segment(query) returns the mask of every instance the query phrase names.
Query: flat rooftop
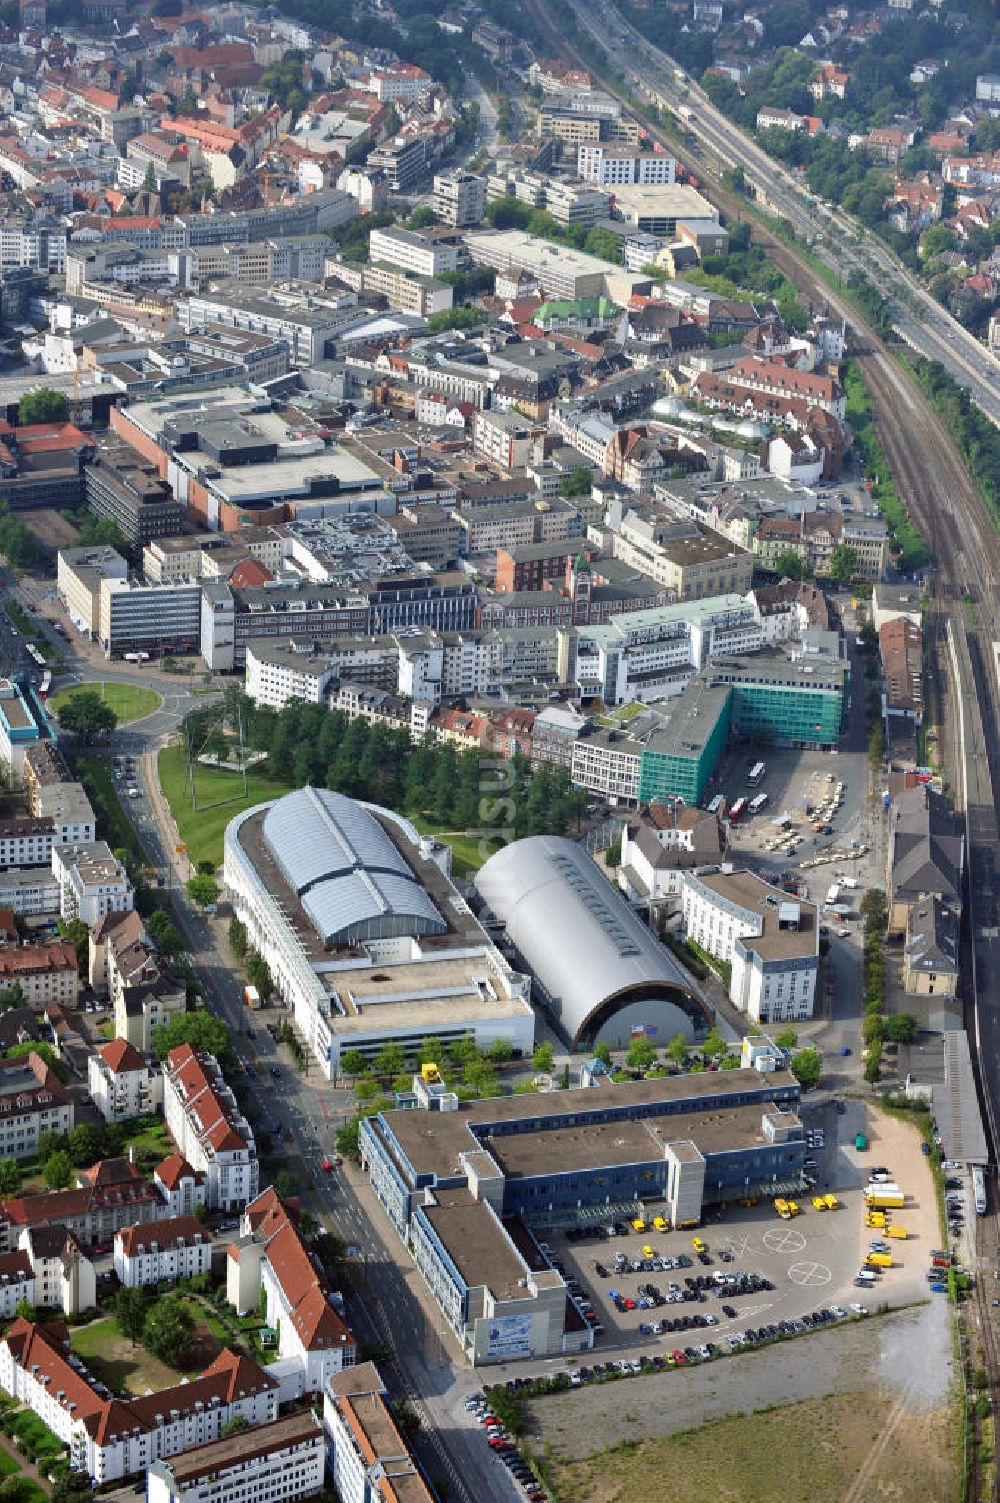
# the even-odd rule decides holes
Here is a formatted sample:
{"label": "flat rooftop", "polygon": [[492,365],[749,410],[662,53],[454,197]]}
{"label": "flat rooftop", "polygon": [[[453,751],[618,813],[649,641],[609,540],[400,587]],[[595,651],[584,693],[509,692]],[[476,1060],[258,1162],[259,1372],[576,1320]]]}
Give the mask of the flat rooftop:
{"label": "flat rooftop", "polygon": [[[737,1097],[733,1107],[719,1108],[724,1112],[742,1105],[739,1097],[762,1093],[769,1098],[777,1091],[798,1087],[794,1077],[784,1070],[765,1075],[751,1069],[727,1072],[702,1072],[635,1082],[603,1083],[601,1087],[488,1099],[460,1105],[457,1111],[447,1113],[400,1109],[384,1113],[384,1121],[417,1176],[465,1175],[460,1156],[486,1145],[495,1158],[507,1153],[515,1135],[503,1132],[503,1124],[557,1117],[579,1118],[613,1109],[652,1109],[652,1121],[657,1121],[656,1105],[664,1104],[663,1118],[674,1103],[690,1103],[690,1110],[672,1111],[668,1118],[678,1129],[663,1128],[667,1137],[692,1138],[691,1124],[700,1109],[699,1102],[723,1094]],[[522,1135],[545,1144],[558,1129],[538,1127],[537,1131]],[[752,1107],[759,1117],[765,1108],[762,1104]],[[624,1117],[619,1124],[623,1130],[632,1124]],[[577,1130],[587,1126],[582,1119]]]}
{"label": "flat rooftop", "polygon": [[[815,905],[791,896],[786,892],[771,886],[753,873],[745,871],[698,873],[696,880],[728,904],[758,916],[764,925],[760,937],[745,937],[742,942],[765,960],[789,959],[815,956],[818,952],[817,911]],[[798,927],[782,927],[782,913],[790,916],[794,909],[798,915]]]}
{"label": "flat rooftop", "polygon": [[486,1285],[497,1299],[509,1298],[526,1292],[522,1286],[527,1267],[498,1224],[495,1216],[465,1188],[435,1191],[436,1204],[422,1207],[424,1214],[448,1251],[461,1276],[470,1287]]}
{"label": "flat rooftop", "polygon": [[509,1180],[533,1178],[552,1172],[578,1172],[592,1168],[662,1161],[667,1143],[693,1141],[704,1156],[717,1152],[765,1145],[762,1123],[767,1107],[760,1104],[630,1122],[618,1122],[554,1129],[542,1134],[523,1133],[491,1139],[491,1152]]}
{"label": "flat rooftop", "polygon": [[647,217],[674,217],[680,219],[717,219],[716,211],[708,200],[694,188],[684,184],[674,183],[658,185],[615,184],[614,190],[616,205],[625,212],[623,217],[632,220]]}

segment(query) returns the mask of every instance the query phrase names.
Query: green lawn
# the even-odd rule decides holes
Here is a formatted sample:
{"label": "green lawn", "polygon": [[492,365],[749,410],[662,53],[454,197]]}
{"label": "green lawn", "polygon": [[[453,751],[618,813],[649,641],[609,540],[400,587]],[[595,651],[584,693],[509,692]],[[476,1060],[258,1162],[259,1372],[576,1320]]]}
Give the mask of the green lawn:
{"label": "green lawn", "polygon": [[143,1126],[141,1130],[129,1139],[130,1146],[134,1148],[137,1165],[143,1171],[150,1170],[175,1151],[174,1146],[165,1125],[160,1118]]}
{"label": "green lawn", "polygon": [[224,830],[230,821],[246,807],[282,796],[291,790],[291,785],[252,770],[247,775],[247,794],[244,796],[242,775],[233,771],[196,765],[194,770],[197,809],[192,808],[191,792],[187,782],[186,750],[177,743],[160,750],[158,761],[159,779],[191,861],[196,866],[203,860],[211,860],[216,867],[222,863]]}
{"label": "green lawn", "polygon": [[155,1358],[139,1344],[133,1348],[129,1339],[122,1334],[114,1316],[72,1329],[70,1348],[83,1360],[94,1375],[106,1384],[113,1393],[129,1393],[139,1397],[149,1388],[157,1391],[180,1382],[181,1374]]}
{"label": "green lawn", "polygon": [[73,698],[83,692],[98,691],[102,698],[117,715],[119,724],[127,724],[154,712],[161,703],[161,696],[155,691],[147,687],[114,681],[86,682],[60,691],[49,700],[49,707],[56,713]]}
{"label": "green lawn", "polygon": [[498,849],[503,842],[499,839],[484,843],[480,848],[480,837],[477,833],[442,831],[439,825],[424,817],[411,817],[411,822],[420,833],[437,838],[452,848],[452,870],[455,877],[467,877],[477,872],[493,849]]}

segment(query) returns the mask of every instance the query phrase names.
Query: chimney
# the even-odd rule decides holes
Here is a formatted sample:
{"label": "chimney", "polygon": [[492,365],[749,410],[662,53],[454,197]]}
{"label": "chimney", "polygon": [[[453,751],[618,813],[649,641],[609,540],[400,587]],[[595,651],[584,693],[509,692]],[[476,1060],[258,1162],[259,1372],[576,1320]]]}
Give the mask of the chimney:
{"label": "chimney", "polygon": [[135,1153],[134,1144],[130,1144],[128,1148],[128,1161],[130,1165],[134,1165],[135,1161]]}

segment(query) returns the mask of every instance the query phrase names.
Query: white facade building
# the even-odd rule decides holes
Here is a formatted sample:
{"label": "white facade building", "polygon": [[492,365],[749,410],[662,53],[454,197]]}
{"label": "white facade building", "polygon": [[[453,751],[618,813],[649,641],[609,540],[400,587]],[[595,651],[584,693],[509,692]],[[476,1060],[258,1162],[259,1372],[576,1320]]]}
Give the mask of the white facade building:
{"label": "white facade building", "polygon": [[259,1309],[262,1294],[267,1324],[278,1332],[277,1360],[267,1369],[279,1383],[282,1402],[295,1400],[307,1393],[322,1393],[331,1376],[356,1364],[356,1340],[341,1317],[297,1227],[273,1189],[268,1189],[244,1211],[239,1236],[229,1247],[227,1261],[227,1298],[240,1314]]}
{"label": "white facade building", "polygon": [[774,888],[749,871],[735,871],[715,866],[685,875],[682,887],[682,911],[686,935],[714,957],[731,965],[730,999],[755,1023],[770,1024],[805,1020],[813,1015],[819,952],[818,916],[816,906],[792,898],[782,889]]}
{"label": "white facade building", "polygon": [[405,1498],[407,1503],[432,1503],[432,1497],[387,1404],[385,1387],[373,1363],[366,1363],[330,1382],[325,1392],[323,1418],[334,1490],[341,1503],[375,1503],[375,1500]]}
{"label": "white facade building", "polygon": [[146,1503],[287,1503],[293,1499],[313,1497],[321,1491],[324,1479],[326,1452],[324,1432],[314,1413],[305,1411],[288,1415],[257,1428],[252,1434],[241,1432],[154,1463],[149,1468],[146,1485]]}
{"label": "white facade building", "polygon": [[78,1359],[69,1362],[69,1344],[59,1331],[18,1318],[0,1340],[0,1388],[34,1412],[69,1449],[70,1463],[99,1484],[146,1471],[154,1461],[218,1438],[223,1428],[240,1419],[251,1429],[277,1418],[277,1384],[249,1359],[224,1349],[201,1376],[138,1398],[120,1399],[100,1393]]}
{"label": "white facade building", "polygon": [[676,179],[676,160],[665,152],[644,151],[631,147],[599,142],[581,142],[578,147],[578,175],[586,181],[603,185],[635,184],[640,185],[672,185]]}
{"label": "white facade building", "polygon": [[369,246],[369,258],[371,263],[383,263],[417,276],[436,277],[442,272],[453,271],[458,267],[459,249],[457,245],[437,242],[417,232],[394,226],[372,229]]}
{"label": "white facade building", "polygon": [[163,1064],[165,1121],[179,1152],[195,1170],[205,1173],[208,1207],[224,1211],[240,1210],[258,1194],[259,1164],[252,1132],[225,1081],[214,1057],[185,1044],[172,1051]]}
{"label": "white facade building", "polygon": [[88,1060],[88,1084],[93,1102],[106,1122],[113,1123],[149,1114],[162,1105],[162,1072],[147,1062],[135,1047],[122,1038],[117,1038],[95,1050]]}
{"label": "white facade building", "polygon": [[[296,1027],[329,1080],[339,1073],[341,1052],[355,1047],[372,1056],[390,1039],[435,1036],[445,1045],[470,1033],[484,1049],[500,1036],[527,1054],[533,1048],[534,1028],[529,979],[516,973],[462,902],[450,879],[451,848],[424,840],[408,822],[391,811],[361,804],[336,793],[306,787],[277,801],[245,810],[228,825],[225,840],[224,883],[236,914],[246,926],[250,944],[268,957],[276,992],[294,1016]],[[311,923],[293,928],[287,915],[297,896]],[[385,984],[385,968],[392,968],[392,985]]]}
{"label": "white facade building", "polygon": [[212,1232],[193,1216],[182,1216],[125,1227],[116,1233],[113,1245],[113,1266],[121,1284],[126,1287],[140,1287],[209,1273],[211,1269]]}
{"label": "white facade building", "polygon": [[123,866],[112,854],[106,842],[94,841],[74,845],[54,846],[52,853],[52,872],[59,886],[59,912],[63,919],[79,918],[91,928],[110,912],[131,910],[134,906],[134,889]]}
{"label": "white facade building", "polygon": [[68,1317],[97,1306],[96,1270],[92,1261],[84,1252],[76,1236],[65,1225],[55,1224],[50,1226],[27,1227],[20,1235],[18,1246],[31,1265],[34,1281],[31,1303],[38,1307],[58,1309]]}

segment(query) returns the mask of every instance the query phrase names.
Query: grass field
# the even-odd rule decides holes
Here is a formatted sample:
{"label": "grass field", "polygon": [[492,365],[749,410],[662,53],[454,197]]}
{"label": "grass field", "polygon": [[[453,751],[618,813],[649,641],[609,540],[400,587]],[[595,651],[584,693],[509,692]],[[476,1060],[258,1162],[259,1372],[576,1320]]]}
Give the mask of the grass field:
{"label": "grass field", "polygon": [[117,716],[120,725],[128,724],[155,711],[161,703],[161,696],[153,690],[143,686],[111,681],[86,682],[60,691],[49,700],[49,706],[56,713],[80,693],[96,691]]}
{"label": "grass field", "polygon": [[[415,817],[410,820],[421,834],[432,836],[451,846],[453,854],[452,870],[455,877],[466,877],[478,872],[491,850],[485,846],[480,849],[480,836],[475,833],[442,832],[433,822],[421,817]],[[489,844],[494,849],[499,848],[501,841],[494,841]]]}
{"label": "grass field", "polygon": [[247,774],[247,797],[243,791],[243,780],[240,773],[196,765],[195,780],[198,808],[192,809],[190,790],[186,780],[187,767],[185,749],[178,744],[161,749],[158,760],[159,779],[191,861],[196,866],[203,860],[211,860],[216,866],[222,863],[224,831],[227,825],[242,809],[267,800],[277,798],[290,791],[290,785],[253,771]]}
{"label": "grass field", "polygon": [[893,1503],[946,1503],[955,1496],[953,1415],[945,1408],[922,1415],[896,1408],[874,1388],[861,1402],[858,1394],[843,1394],[729,1417],[664,1438],[644,1439],[641,1411],[634,1414],[637,1437],[585,1458],[552,1463],[547,1468],[558,1503],[643,1503],[662,1494],[677,1503],[773,1503],[777,1495],[785,1503],[834,1503],[875,1495],[887,1465],[891,1471]]}
{"label": "grass field", "polygon": [[130,1393],[139,1397],[148,1389],[159,1390],[177,1383],[181,1375],[151,1355],[138,1343],[133,1350],[131,1341],[121,1333],[116,1318],[112,1317],[72,1329],[71,1348],[86,1364],[94,1375],[106,1384],[113,1393]]}

